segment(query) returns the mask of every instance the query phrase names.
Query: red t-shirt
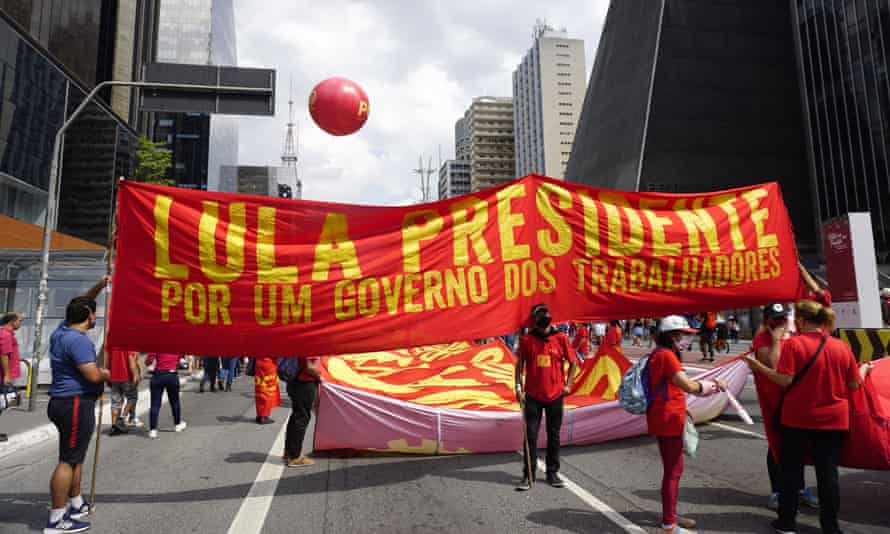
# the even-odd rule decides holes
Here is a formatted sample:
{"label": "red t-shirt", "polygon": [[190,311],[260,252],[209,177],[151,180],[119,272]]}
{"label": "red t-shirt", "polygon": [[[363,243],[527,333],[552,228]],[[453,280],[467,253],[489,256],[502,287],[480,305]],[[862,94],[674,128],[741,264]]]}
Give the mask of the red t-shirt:
{"label": "red t-shirt", "polygon": [[[849,383],[860,381],[858,365],[848,346],[838,339],[828,336],[822,352],[806,373],[793,388],[785,393],[782,409],[781,424],[795,428],[826,430],[849,430]],[[817,332],[808,332],[786,340],[783,344],[777,372],[788,375],[793,375],[802,369],[817,350],[822,334]]]}
{"label": "red t-shirt", "polygon": [[[20,355],[18,343],[14,331],[7,328],[0,327],[0,355],[9,355],[9,367],[11,380],[17,380],[20,376]],[[0,366],[0,383],[2,383],[3,375],[3,370]]]}
{"label": "red t-shirt", "polygon": [[574,339],[573,345],[575,350],[584,354],[589,353],[589,329],[585,326],[581,326],[578,330]]}
{"label": "red t-shirt", "polygon": [[[686,414],[686,400],[684,391],[672,382],[674,376],[683,370],[679,359],[673,351],[665,348],[658,348],[651,355],[648,362],[650,385],[654,394],[647,413],[647,421],[649,434],[660,436],[682,436],[684,429]],[[665,387],[668,395],[665,401]]]}
{"label": "red t-shirt", "polygon": [[[766,425],[772,425],[775,419],[775,416],[779,401],[783,393],[783,389],[768,378],[760,373],[754,372],[754,378],[759,402],[763,419]],[[753,340],[752,351],[756,354],[760,348],[765,348],[769,349],[772,345],[772,337],[769,331],[764,330],[757,334]],[[784,339],[781,343],[784,345]]]}
{"label": "red t-shirt", "polygon": [[152,365],[150,364],[156,361],[155,371],[176,371],[180,358],[180,354],[166,353],[149,353],[146,358],[146,365]]}
{"label": "red t-shirt", "polygon": [[128,357],[132,353],[128,351],[112,350],[109,354],[109,361],[108,363],[111,376],[111,382],[130,382],[133,378],[129,366]]}
{"label": "red t-shirt", "polygon": [[532,333],[524,335],[520,341],[519,356],[523,361],[525,372],[525,390],[527,395],[536,401],[545,402],[554,401],[562,395],[566,382],[564,362],[572,362],[576,361],[575,353],[570,346],[568,338],[564,333],[557,332],[545,337],[540,337]]}
{"label": "red t-shirt", "polygon": [[612,345],[620,345],[622,341],[622,331],[620,327],[616,326],[610,326],[607,331],[605,338],[605,343]]}
{"label": "red t-shirt", "polygon": [[318,380],[312,375],[306,372],[307,365],[310,363],[314,363],[316,364],[320,363],[320,357],[299,357],[299,367],[300,371],[297,376],[297,380],[303,382],[317,382]]}

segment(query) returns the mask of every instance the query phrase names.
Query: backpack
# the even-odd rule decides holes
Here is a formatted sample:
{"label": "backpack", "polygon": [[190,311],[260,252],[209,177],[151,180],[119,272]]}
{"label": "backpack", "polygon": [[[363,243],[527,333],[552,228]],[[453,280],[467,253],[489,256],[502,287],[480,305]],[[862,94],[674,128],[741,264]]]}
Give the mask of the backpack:
{"label": "backpack", "polygon": [[[648,363],[655,351],[641,358],[629,368],[622,378],[618,393],[618,399],[621,406],[629,413],[639,415],[647,413],[649,407],[657,392],[653,391],[650,385]],[[667,401],[667,388],[663,383],[657,390],[663,390]]]}
{"label": "backpack", "polygon": [[278,359],[277,367],[277,371],[279,379],[287,383],[288,383],[296,379],[300,371],[300,362],[298,357],[283,357]]}

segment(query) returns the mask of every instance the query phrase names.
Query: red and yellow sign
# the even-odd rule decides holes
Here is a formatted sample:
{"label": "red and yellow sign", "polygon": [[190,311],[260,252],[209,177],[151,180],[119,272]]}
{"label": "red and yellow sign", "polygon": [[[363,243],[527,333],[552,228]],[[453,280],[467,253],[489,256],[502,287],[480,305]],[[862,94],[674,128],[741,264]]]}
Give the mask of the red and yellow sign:
{"label": "red and yellow sign", "polygon": [[601,190],[531,175],[491,190],[429,204],[397,207],[374,207],[204,192],[127,182],[120,187],[116,277],[110,345],[122,349],[230,355],[317,355],[365,352],[486,337],[516,331],[534,303],[547,302],[556,320],[636,317],[758,305],[768,301],[791,301],[801,294],[792,228],[777,184],[773,183],[715,193],[676,195]]}

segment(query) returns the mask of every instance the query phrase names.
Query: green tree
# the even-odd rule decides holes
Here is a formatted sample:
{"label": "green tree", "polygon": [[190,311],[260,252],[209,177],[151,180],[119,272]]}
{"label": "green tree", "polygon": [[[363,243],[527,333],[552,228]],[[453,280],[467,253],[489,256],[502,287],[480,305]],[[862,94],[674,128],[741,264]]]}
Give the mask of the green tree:
{"label": "green tree", "polygon": [[163,143],[152,142],[143,135],[138,140],[138,144],[136,152],[136,162],[135,179],[138,181],[163,185],[175,185],[175,180],[168,177],[168,172],[172,166],[172,151],[168,149],[163,148]]}

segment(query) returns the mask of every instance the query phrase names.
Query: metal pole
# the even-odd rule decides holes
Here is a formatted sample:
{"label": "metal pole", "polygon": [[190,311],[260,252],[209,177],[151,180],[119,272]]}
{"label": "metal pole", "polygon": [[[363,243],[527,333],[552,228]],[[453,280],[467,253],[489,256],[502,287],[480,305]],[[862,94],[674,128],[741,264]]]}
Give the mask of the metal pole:
{"label": "metal pole", "polygon": [[273,88],[254,88],[223,86],[180,84],[108,80],[96,85],[59,129],[55,135],[53,156],[48,184],[48,204],[43,232],[41,255],[41,270],[38,291],[38,303],[35,315],[35,331],[31,362],[32,371],[30,381],[31,394],[29,400],[28,411],[36,410],[36,402],[41,353],[42,334],[48,297],[48,272],[52,229],[56,222],[56,212],[58,208],[58,192],[61,172],[60,165],[62,137],[67,129],[101,90],[110,86],[123,86],[149,88],[242,93],[258,93],[267,94],[272,92]]}

